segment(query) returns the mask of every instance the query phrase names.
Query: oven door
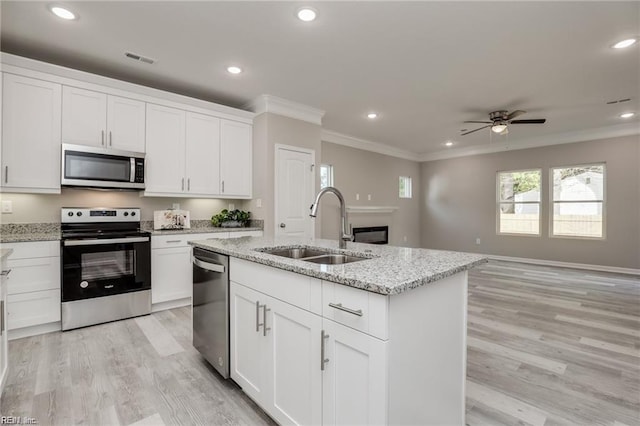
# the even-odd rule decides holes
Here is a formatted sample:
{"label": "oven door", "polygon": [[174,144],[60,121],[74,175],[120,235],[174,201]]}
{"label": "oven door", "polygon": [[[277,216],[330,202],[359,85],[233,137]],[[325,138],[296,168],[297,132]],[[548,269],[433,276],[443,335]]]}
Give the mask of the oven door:
{"label": "oven door", "polygon": [[94,239],[62,240],[62,302],[71,301],[151,289],[151,257],[150,237],[146,236],[133,237]]}

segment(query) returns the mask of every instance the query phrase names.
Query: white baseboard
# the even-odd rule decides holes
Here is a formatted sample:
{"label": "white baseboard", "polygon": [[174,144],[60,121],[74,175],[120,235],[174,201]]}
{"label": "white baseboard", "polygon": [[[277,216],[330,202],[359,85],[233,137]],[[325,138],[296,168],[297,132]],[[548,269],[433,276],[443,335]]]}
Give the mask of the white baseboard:
{"label": "white baseboard", "polygon": [[13,340],[52,332],[61,331],[61,321],[55,322],[33,326],[10,330],[8,332],[8,340]]}
{"label": "white baseboard", "polygon": [[491,255],[486,255],[489,259],[531,264],[549,266],[598,271],[609,272],[633,275],[640,275],[640,269],[616,267],[611,266],[599,265],[566,262],[538,259],[525,258]]}
{"label": "white baseboard", "polygon": [[186,306],[191,306],[191,297],[179,299],[163,302],[152,304],[152,313],[175,308]]}

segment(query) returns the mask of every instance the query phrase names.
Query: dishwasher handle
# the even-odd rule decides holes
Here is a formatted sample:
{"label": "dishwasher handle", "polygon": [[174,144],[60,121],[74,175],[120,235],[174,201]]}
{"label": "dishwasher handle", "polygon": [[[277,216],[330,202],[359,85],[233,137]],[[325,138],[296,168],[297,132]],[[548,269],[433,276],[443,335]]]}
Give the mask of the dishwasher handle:
{"label": "dishwasher handle", "polygon": [[225,273],[226,269],[225,266],[220,264],[214,263],[205,262],[199,259],[194,256],[192,259],[194,265],[195,265],[201,268],[212,272],[221,273]]}

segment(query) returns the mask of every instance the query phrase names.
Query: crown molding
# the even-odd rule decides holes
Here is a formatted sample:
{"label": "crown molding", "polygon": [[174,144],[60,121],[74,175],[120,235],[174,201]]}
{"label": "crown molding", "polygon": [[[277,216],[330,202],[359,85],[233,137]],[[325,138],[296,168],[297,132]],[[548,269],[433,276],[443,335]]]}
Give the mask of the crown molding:
{"label": "crown molding", "polygon": [[325,111],[299,103],[291,101],[271,95],[263,94],[246,104],[243,108],[250,110],[257,115],[264,113],[271,113],[300,120],[319,125],[322,125],[322,119],[325,114]]}
{"label": "crown molding", "polygon": [[383,144],[365,140],[328,130],[323,129],[322,134],[322,141],[341,145],[363,150],[399,158],[413,161],[417,161],[418,154]]}
{"label": "crown molding", "polygon": [[418,157],[417,161],[424,162],[492,153],[525,149],[539,147],[572,143],[640,134],[640,123],[634,122],[598,128],[569,132],[511,141],[494,143],[487,145],[466,148],[452,149],[425,154]]}

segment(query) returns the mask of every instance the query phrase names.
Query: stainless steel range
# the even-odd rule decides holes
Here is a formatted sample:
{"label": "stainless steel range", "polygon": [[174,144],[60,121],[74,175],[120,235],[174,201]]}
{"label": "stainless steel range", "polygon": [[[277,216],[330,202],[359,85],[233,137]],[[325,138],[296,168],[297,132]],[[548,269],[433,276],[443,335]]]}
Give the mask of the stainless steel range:
{"label": "stainless steel range", "polygon": [[62,208],[61,224],[62,236],[61,242],[62,306],[61,313],[63,330],[67,330],[141,315],[149,314],[151,310],[151,258],[150,233],[140,230],[140,208]]}

